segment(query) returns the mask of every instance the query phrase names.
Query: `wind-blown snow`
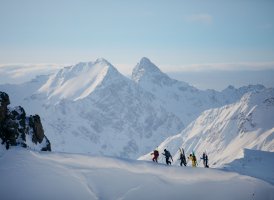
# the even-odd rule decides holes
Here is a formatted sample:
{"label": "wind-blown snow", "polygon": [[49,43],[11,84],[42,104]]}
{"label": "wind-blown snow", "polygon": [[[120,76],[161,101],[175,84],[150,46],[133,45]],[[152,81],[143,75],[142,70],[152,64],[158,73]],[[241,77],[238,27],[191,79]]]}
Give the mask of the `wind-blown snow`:
{"label": "wind-blown snow", "polygon": [[163,165],[150,162],[125,160],[108,157],[98,157],[75,154],[49,153],[42,153],[14,148],[8,151],[0,151],[0,191],[1,199],[10,200],[21,200],[38,199],[42,200],[55,199],[64,199],[69,200],[82,199],[94,200],[102,199],[106,200],[115,199],[131,200],[162,199],[180,199],[229,200],[233,199],[238,200],[242,200],[259,199],[270,200],[274,198],[274,186],[258,179],[229,172],[214,169],[170,167]]}
{"label": "wind-blown snow", "polygon": [[54,73],[63,67],[61,65],[53,64],[21,64],[1,65],[0,63],[0,84],[24,84],[22,83],[28,82],[33,79],[37,76],[44,75],[46,75]]}
{"label": "wind-blown snow", "polygon": [[110,73],[118,73],[116,69],[109,63],[103,59],[98,59],[94,62],[80,63],[74,66],[66,67],[54,75],[50,77],[46,84],[41,87],[37,92],[43,93],[47,93],[48,99],[53,99],[53,101],[59,101],[60,99],[64,99],[75,100],[82,99],[88,96],[103,80],[109,71],[113,71]]}

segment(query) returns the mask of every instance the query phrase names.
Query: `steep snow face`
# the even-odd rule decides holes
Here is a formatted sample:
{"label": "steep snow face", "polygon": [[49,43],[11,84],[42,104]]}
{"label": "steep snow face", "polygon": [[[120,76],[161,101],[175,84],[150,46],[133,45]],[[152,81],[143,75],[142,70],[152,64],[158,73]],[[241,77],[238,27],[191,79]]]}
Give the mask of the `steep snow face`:
{"label": "steep snow face", "polygon": [[41,113],[41,117],[45,131],[52,143],[52,150],[57,151],[87,153],[91,152],[95,154],[104,155],[114,155],[124,157],[136,158],[150,150],[167,137],[181,131],[185,126],[178,117],[163,107],[152,94],[139,87],[136,83],[120,74],[110,63],[103,59],[99,59],[94,62],[80,63],[74,66],[64,68],[57,73],[51,76],[45,84],[35,91],[23,98],[20,104],[33,113]]}
{"label": "steep snow face", "polygon": [[74,199],[89,200],[96,200],[100,199],[107,200],[113,199],[134,200],[148,200],[152,199],[161,200],[168,200],[166,199],[179,200],[184,199],[189,200],[193,199],[214,200],[246,200],[255,199],[272,200],[274,193],[274,186],[261,180],[231,172],[223,171],[215,169],[168,167],[160,164],[156,165],[150,162],[128,160],[106,157],[97,157],[84,155],[55,153],[41,153],[30,151],[20,151],[17,149],[12,149],[8,151],[2,152],[0,144],[0,189],[1,199],[10,200],[22,200],[37,199],[42,200],[57,199],[76,200]]}
{"label": "steep snow face", "polygon": [[93,91],[107,76],[111,77],[115,77],[120,75],[118,72],[110,63],[103,59],[97,59],[95,62],[79,63],[77,65],[66,67],[50,77],[46,84],[41,87],[38,92],[42,93],[46,93],[48,99],[54,102],[64,99],[75,100],[82,99],[86,97],[93,92]]}
{"label": "steep snow face", "polygon": [[[194,151],[199,158],[205,150],[207,152],[211,166],[220,166],[235,159],[243,156],[243,148],[256,149],[274,152],[274,89],[265,89],[265,91],[248,93],[242,97],[240,101],[234,104],[228,105],[220,108],[208,110],[204,112],[184,130],[178,135],[167,138],[159,147],[161,151],[165,148],[170,149],[176,160],[179,156],[179,147],[184,148],[187,154],[188,154]],[[141,159],[150,159],[149,154],[140,158]]]}
{"label": "steep snow face", "polygon": [[37,77],[37,81],[16,86],[3,86],[5,91],[18,97],[16,104],[24,107],[27,112],[40,114],[46,134],[52,143],[52,151],[78,152],[83,153],[92,152],[101,155],[114,155],[118,156],[136,158],[153,149],[166,138],[179,132],[206,109],[219,106],[239,100],[245,91],[256,90],[251,86],[244,90],[232,88],[220,93],[213,90],[201,91],[185,83],[171,79],[146,58],[143,58],[134,70],[133,81],[120,74],[110,63],[103,59],[99,59],[94,62],[81,63],[63,69],[48,78]]}
{"label": "steep snow face", "polygon": [[265,87],[260,85],[256,86],[241,87],[243,88],[236,89],[232,86],[229,87],[222,92],[218,92],[214,90],[207,90],[205,91],[199,90],[192,86],[184,82],[172,79],[162,72],[161,72],[159,68],[148,59],[143,57],[140,62],[136,66],[133,70],[132,75],[132,80],[140,86],[153,94],[166,109],[172,112],[180,118],[183,122],[186,125],[195,119],[205,110],[212,108],[219,107],[224,105],[233,103],[239,100],[246,92],[263,90]]}
{"label": "steep snow face", "polygon": [[[195,96],[198,91],[197,89],[191,86],[186,83],[171,79],[164,73],[154,64],[147,58],[142,58],[140,62],[136,66],[133,70],[132,75],[132,80],[140,86],[154,95],[164,107],[171,111],[181,118],[184,124],[187,124],[196,117],[197,113],[201,112],[201,98],[196,101]],[[191,103],[195,106],[190,106]]]}
{"label": "steep snow face", "polygon": [[239,88],[238,89],[230,85],[231,86],[229,86],[221,92],[221,98],[225,100],[224,104],[230,104],[234,102],[236,101],[234,100],[240,100],[243,95],[249,92],[258,92],[263,90],[266,89],[263,85],[257,84],[258,85],[253,85],[243,86]]}
{"label": "steep snow face", "polygon": [[136,158],[153,148],[165,138],[183,129],[183,124],[179,118],[159,105],[153,96],[149,93],[137,87],[137,85],[125,77],[121,77],[115,81],[105,79],[88,97],[74,101],[64,100],[54,106],[47,109],[44,124],[46,124],[45,129],[50,140],[52,138],[52,151],[79,152],[84,153],[89,152],[101,155],[112,155],[124,157]]}
{"label": "steep snow face", "polygon": [[98,59],[94,62],[80,63],[74,66],[64,68],[57,73],[51,76],[39,89],[35,86],[36,90],[24,97],[21,101],[20,105],[35,113],[41,113],[41,118],[43,122],[45,132],[52,141],[52,150],[57,151],[86,153],[90,152],[101,155],[114,155],[124,157],[136,158],[148,151],[167,137],[180,131],[185,127],[180,119],[171,112],[165,109],[155,98],[152,94],[137,86],[136,83],[120,74],[110,63],[103,59]]}

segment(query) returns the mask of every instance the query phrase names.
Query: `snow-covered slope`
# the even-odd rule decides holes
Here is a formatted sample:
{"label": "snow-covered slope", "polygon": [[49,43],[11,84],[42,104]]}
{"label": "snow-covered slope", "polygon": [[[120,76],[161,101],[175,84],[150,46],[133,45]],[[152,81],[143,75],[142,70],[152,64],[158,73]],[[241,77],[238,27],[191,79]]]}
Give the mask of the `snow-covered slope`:
{"label": "snow-covered slope", "polygon": [[133,70],[132,75],[132,80],[136,82],[139,86],[150,92],[164,105],[166,109],[172,112],[176,115],[182,120],[185,125],[187,125],[192,121],[198,117],[203,111],[208,109],[218,107],[238,101],[245,93],[252,91],[259,91],[265,89],[265,87],[261,85],[253,85],[242,87],[237,89],[231,86],[221,92],[213,90],[205,90],[207,91],[200,90],[184,82],[175,80],[170,78],[164,73],[154,64],[147,58],[143,57]]}
{"label": "snow-covered slope", "polygon": [[235,171],[241,174],[250,176],[265,180],[266,181],[272,184],[274,184],[274,167],[273,169],[274,163],[274,152],[269,152],[256,150],[244,149],[244,157],[239,159],[234,160],[234,161],[226,165],[224,169],[230,171]]}
{"label": "snow-covered slope", "polygon": [[[177,161],[179,154],[178,147],[183,147],[188,154],[194,150],[198,158],[205,151],[208,153],[210,165],[216,167],[232,161],[243,156],[243,149],[245,148],[269,151],[274,151],[274,89],[265,89],[264,91],[247,93],[243,96],[239,102],[219,108],[208,110],[204,112],[184,130],[179,134],[168,138],[158,147],[161,151],[165,148],[169,148]],[[149,154],[139,158],[142,159],[151,159]]]}
{"label": "snow-covered slope", "polygon": [[135,83],[118,72],[110,63],[103,59],[97,59],[95,62],[81,63],[63,69],[50,77],[37,91],[22,99],[21,104],[28,110],[32,110],[32,112],[41,113],[45,131],[52,142],[52,151],[59,151],[85,153],[94,153],[102,155],[114,155],[124,157],[136,158],[148,151],[165,138],[181,130],[184,126],[181,120],[171,112],[166,110],[155,98],[152,94],[139,87]]}
{"label": "snow-covered slope", "polygon": [[162,140],[170,135],[175,133],[183,128],[183,125],[179,118],[167,111],[157,103],[152,95],[140,89],[133,83],[122,76],[112,81],[106,80],[91,93],[88,97],[74,101],[64,100],[54,106],[47,108],[44,122],[46,125],[45,129],[52,140],[52,147],[53,151],[77,152],[90,152],[102,155],[112,155],[135,158],[151,149]]}
{"label": "snow-covered slope", "polygon": [[16,105],[22,105],[27,113],[39,113],[46,133],[52,144],[52,151],[59,151],[85,153],[95,153],[101,155],[111,155],[136,158],[153,149],[166,138],[179,132],[190,122],[206,109],[222,105],[239,100],[245,92],[264,89],[264,86],[253,86],[237,89],[230,87],[221,93],[213,90],[201,91],[185,83],[171,79],[147,59],[143,58],[133,71],[132,80],[127,78],[121,74],[107,61],[103,59],[98,59],[94,62],[80,63],[63,69],[50,76],[41,76],[30,82],[20,85],[1,85],[0,89],[10,94],[15,101]]}
{"label": "snow-covered slope", "polygon": [[184,199],[188,200],[192,199],[215,200],[244,200],[257,199],[272,200],[274,196],[274,186],[261,180],[229,172],[214,169],[169,167],[162,165],[156,165],[150,162],[126,160],[104,157],[95,157],[83,155],[55,153],[42,153],[25,150],[13,149],[3,152],[0,150],[0,195],[1,199],[10,200],[21,200],[38,199],[42,200],[57,199],[76,200],[74,199],[89,200],[96,200],[100,199],[107,200],[115,199],[132,200],[141,200],[152,199],[163,200],[170,199],[175,200]]}
{"label": "snow-covered slope", "polygon": [[82,99],[86,97],[93,92],[96,87],[101,84],[104,79],[113,79],[117,78],[119,72],[107,61],[101,58],[93,62],[84,63],[84,62],[78,64],[73,66],[63,68],[57,73],[50,77],[46,84],[41,87],[38,92],[42,93],[46,93],[48,99],[54,102],[59,101],[62,99],[75,100]]}

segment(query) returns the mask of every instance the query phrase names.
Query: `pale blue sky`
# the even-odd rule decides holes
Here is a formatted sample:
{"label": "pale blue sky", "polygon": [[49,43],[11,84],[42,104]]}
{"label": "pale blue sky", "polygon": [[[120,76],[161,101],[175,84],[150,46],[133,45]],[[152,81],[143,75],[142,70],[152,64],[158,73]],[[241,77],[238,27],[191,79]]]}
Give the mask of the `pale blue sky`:
{"label": "pale blue sky", "polygon": [[191,70],[193,64],[196,71],[212,65],[215,70],[220,65],[222,70],[226,68],[238,69],[244,62],[246,68],[253,70],[274,68],[274,0],[194,0],[190,1],[178,0],[140,0],[136,1],[126,0],[6,0],[0,0],[0,64],[25,63],[39,63],[74,64],[81,61],[89,61],[101,57],[106,58],[123,72],[128,73],[141,57],[146,56],[158,65],[164,71],[172,71]]}

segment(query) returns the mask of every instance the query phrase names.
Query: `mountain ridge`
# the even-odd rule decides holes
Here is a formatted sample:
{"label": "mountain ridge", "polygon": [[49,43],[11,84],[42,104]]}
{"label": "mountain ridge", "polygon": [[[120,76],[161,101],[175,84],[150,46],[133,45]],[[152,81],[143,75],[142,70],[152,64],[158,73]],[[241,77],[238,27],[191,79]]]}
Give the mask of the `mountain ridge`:
{"label": "mountain ridge", "polygon": [[61,99],[67,99],[76,100],[84,98],[90,94],[107,76],[118,76],[123,77],[109,62],[102,58],[100,58],[93,62],[81,62],[75,65],[63,68],[56,73],[50,77],[46,84],[41,87],[38,91],[38,93],[45,93],[49,100],[51,99],[55,102]]}
{"label": "mountain ridge", "polygon": [[[182,131],[188,124],[199,116],[204,110],[221,106],[238,101],[244,93],[249,91],[264,90],[259,86],[252,86],[241,89],[230,88],[230,92],[218,92],[214,90],[203,91],[195,88],[186,83],[172,79],[162,71],[147,58],[143,58],[135,68],[138,74],[138,67],[142,69],[152,67],[149,73],[140,74],[140,81],[130,79],[120,74],[116,68],[104,59],[98,59],[93,62],[83,62],[64,68],[55,74],[36,82],[31,82],[20,86],[20,91],[29,91],[19,95],[16,104],[21,105],[30,113],[40,113],[44,128],[52,144],[52,151],[87,153],[92,153],[100,155],[112,155],[130,158],[136,158],[152,150],[166,138]],[[19,92],[18,86],[5,87],[0,85],[0,89],[12,94]],[[158,78],[163,81],[157,82]],[[142,79],[143,74],[146,78]]]}
{"label": "mountain ridge", "polygon": [[[248,148],[257,150],[274,151],[274,140],[272,139],[274,134],[274,89],[266,89],[262,91],[246,93],[238,102],[218,108],[216,108],[204,111],[201,115],[184,129],[180,134],[169,137],[159,145],[159,149],[163,150],[167,145],[175,157],[175,161],[179,156],[178,148],[184,148],[186,153],[188,154],[195,150],[196,155],[199,156],[205,151],[208,153],[211,166],[218,167],[230,162],[236,158],[239,158],[243,156],[243,149]],[[150,159],[149,153],[146,155],[141,157],[140,159]]]}

